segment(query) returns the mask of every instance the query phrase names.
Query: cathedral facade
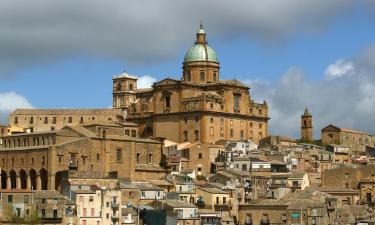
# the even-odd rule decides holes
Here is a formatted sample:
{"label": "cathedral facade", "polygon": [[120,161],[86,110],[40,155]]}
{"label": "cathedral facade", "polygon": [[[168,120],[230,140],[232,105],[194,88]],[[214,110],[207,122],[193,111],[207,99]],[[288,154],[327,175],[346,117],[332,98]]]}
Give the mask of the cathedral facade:
{"label": "cathedral facade", "polygon": [[261,138],[268,136],[268,106],[266,102],[257,103],[250,97],[249,87],[237,80],[220,80],[220,64],[215,52],[207,43],[205,31],[201,25],[197,32],[195,44],[189,49],[184,58],[182,69],[182,78],[178,80],[169,78],[153,83],[152,88],[142,89],[137,89],[137,78],[124,73],[113,78],[113,108],[121,108],[127,111],[127,120],[140,125],[140,134],[144,137],[152,136],[157,137],[163,137],[175,142],[188,142],[214,143],[220,140],[251,140],[258,144]]}

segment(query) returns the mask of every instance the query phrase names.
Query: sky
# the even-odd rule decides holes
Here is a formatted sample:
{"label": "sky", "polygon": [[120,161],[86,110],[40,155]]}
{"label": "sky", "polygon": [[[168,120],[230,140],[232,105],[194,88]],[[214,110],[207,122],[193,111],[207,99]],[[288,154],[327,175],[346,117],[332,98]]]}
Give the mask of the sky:
{"label": "sky", "polygon": [[64,1],[46,0],[3,0],[0,4],[0,123],[7,123],[7,115],[16,108],[108,108],[112,105],[111,93],[112,77],[124,71],[139,77],[139,87],[149,87],[153,82],[169,77],[180,79],[182,62],[185,53],[192,46],[199,23],[203,21],[209,45],[216,51],[221,65],[221,79],[238,79],[249,85],[251,96],[257,101],[267,100],[269,106],[270,121],[269,133],[295,137],[299,136],[301,114],[307,106],[313,115],[314,137],[319,140],[321,128],[330,124],[362,130],[375,135],[375,18],[375,0],[265,0],[261,1],[253,0],[208,0],[202,1],[192,0],[168,1],[164,0],[116,1],[83,0],[79,1],[69,0]]}

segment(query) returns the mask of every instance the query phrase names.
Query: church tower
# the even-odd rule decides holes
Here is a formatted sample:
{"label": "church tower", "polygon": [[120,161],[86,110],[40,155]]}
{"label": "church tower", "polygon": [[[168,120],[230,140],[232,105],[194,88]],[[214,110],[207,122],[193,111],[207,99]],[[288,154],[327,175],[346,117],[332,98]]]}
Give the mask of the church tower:
{"label": "church tower", "polygon": [[137,89],[137,77],[133,76],[130,75],[125,72],[123,73],[113,77],[113,108],[123,108],[128,109],[131,104],[131,103],[135,102],[136,98],[136,94],[135,90]]}
{"label": "church tower", "polygon": [[312,120],[312,116],[309,112],[306,106],[304,113],[301,117],[301,140],[304,141],[313,141],[313,131]]}

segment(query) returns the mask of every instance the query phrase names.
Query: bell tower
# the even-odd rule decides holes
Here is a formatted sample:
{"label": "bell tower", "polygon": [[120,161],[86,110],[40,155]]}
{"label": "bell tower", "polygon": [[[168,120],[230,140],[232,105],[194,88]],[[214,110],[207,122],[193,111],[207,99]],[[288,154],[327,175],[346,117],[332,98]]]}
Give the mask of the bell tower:
{"label": "bell tower", "polygon": [[301,117],[301,140],[304,141],[313,141],[313,131],[312,120],[312,116],[309,112],[307,107],[306,107],[304,112],[302,116]]}
{"label": "bell tower", "polygon": [[123,108],[127,109],[130,105],[130,104],[136,100],[136,94],[135,89],[137,89],[137,77],[133,76],[130,75],[125,72],[123,73],[113,77],[113,108]]}

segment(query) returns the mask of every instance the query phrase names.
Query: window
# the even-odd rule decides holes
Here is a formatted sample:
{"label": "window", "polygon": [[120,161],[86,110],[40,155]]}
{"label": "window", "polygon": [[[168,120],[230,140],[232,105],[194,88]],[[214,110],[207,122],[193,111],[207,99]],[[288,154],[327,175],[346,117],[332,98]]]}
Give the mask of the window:
{"label": "window", "polygon": [[93,202],[93,196],[89,196],[89,202]]}
{"label": "window", "polygon": [[121,161],[122,157],[122,153],[121,149],[117,149],[116,154],[116,161]]}
{"label": "window", "polygon": [[53,216],[55,219],[56,217],[57,219],[58,213],[57,209],[54,209],[53,212]]}
{"label": "window", "polygon": [[108,209],[109,205],[109,202],[106,202],[106,206]]}
{"label": "window", "polygon": [[191,72],[192,71],[188,70],[186,72],[186,79],[187,81],[191,81]]}
{"label": "window", "polygon": [[83,208],[83,216],[86,217],[87,215],[87,208]]}
{"label": "window", "polygon": [[137,153],[136,158],[136,162],[139,163],[140,163],[140,153]]}
{"label": "window", "polygon": [[72,118],[71,115],[68,119],[68,123],[72,123]]}
{"label": "window", "polygon": [[100,154],[96,154],[96,158],[98,162],[100,159]]}
{"label": "window", "polygon": [[224,128],[222,126],[220,129],[220,136],[223,137],[224,135]]}
{"label": "window", "polygon": [[44,120],[44,124],[48,124],[48,117],[45,117]]}
{"label": "window", "polygon": [[198,159],[202,159],[202,153],[199,153],[198,155]]}
{"label": "window", "polygon": [[187,117],[184,117],[184,121],[186,125],[187,122]]}
{"label": "window", "polygon": [[188,131],[184,131],[183,134],[184,132],[184,141],[188,141]]}
{"label": "window", "polygon": [[252,218],[251,214],[247,214],[246,216],[246,220],[245,223],[247,224],[251,224],[252,222]]}
{"label": "window", "polygon": [[45,209],[41,209],[41,214],[43,219],[46,215],[46,213]]}
{"label": "window", "polygon": [[62,156],[58,156],[58,162],[61,163],[62,161]]}
{"label": "window", "polygon": [[84,118],[82,117],[80,117],[80,123],[83,123],[84,122]]}
{"label": "window", "polygon": [[345,173],[345,179],[348,180],[349,178],[349,173]]}
{"label": "window", "polygon": [[226,197],[223,197],[223,204],[226,204]]}
{"label": "window", "polygon": [[200,71],[200,81],[205,81],[205,72],[204,71]]}
{"label": "window", "polygon": [[195,116],[195,121],[198,122],[199,121],[199,117],[197,116]]}
{"label": "window", "polygon": [[150,165],[153,161],[153,154],[149,154],[148,157],[148,162]]}
{"label": "window", "polygon": [[199,130],[196,130],[194,131],[195,135],[195,140],[198,141],[199,139]]}
{"label": "window", "polygon": [[91,215],[92,217],[95,216],[95,209],[93,208],[91,208]]}
{"label": "window", "polygon": [[213,123],[214,122],[214,118],[210,118],[210,123]]}
{"label": "window", "polygon": [[166,96],[165,99],[165,106],[166,108],[170,108],[170,96]]}
{"label": "window", "polygon": [[230,137],[233,138],[234,134],[234,133],[233,129],[230,129]]}
{"label": "window", "polygon": [[56,115],[54,118],[53,116],[52,124],[56,124],[57,120],[57,119]]}
{"label": "window", "polygon": [[217,79],[217,72],[215,70],[213,73],[213,81],[216,81]]}
{"label": "window", "polygon": [[31,164],[34,165],[34,158],[31,158]]}
{"label": "window", "polygon": [[236,94],[233,96],[234,100],[234,112],[239,112],[239,100],[240,96]]}
{"label": "window", "polygon": [[42,165],[45,165],[45,156],[42,156]]}
{"label": "window", "polygon": [[261,128],[262,130],[262,123],[260,123],[258,125],[260,130]]}
{"label": "window", "polygon": [[8,195],[8,203],[13,203],[13,195]]}
{"label": "window", "polygon": [[242,129],[240,132],[240,139],[242,140],[244,137],[244,131]]}
{"label": "window", "polygon": [[141,197],[145,198],[143,197],[145,197],[145,192],[143,190],[141,193]]}
{"label": "window", "polygon": [[34,121],[33,117],[30,117],[29,122],[31,124],[35,123],[34,122]]}
{"label": "window", "polygon": [[130,132],[132,133],[132,137],[136,137],[136,132],[137,131],[133,130]]}
{"label": "window", "polygon": [[214,136],[214,128],[212,127],[210,127],[210,135],[213,136]]}
{"label": "window", "polygon": [[18,124],[18,117],[14,117],[14,124]]}

